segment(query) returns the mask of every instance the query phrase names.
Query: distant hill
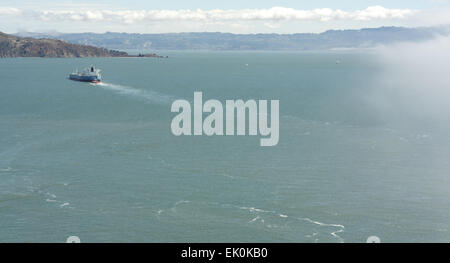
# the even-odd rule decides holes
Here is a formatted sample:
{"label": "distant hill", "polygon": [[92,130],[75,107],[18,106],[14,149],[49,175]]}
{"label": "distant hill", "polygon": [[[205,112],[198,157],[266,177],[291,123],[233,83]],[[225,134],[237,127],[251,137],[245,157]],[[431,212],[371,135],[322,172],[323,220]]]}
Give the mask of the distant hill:
{"label": "distant hill", "polygon": [[83,45],[74,43],[70,43],[62,39],[52,39],[51,36],[33,37],[21,37],[10,35],[0,32],[0,58],[11,57],[38,57],[61,58],[96,57],[132,57],[161,58],[163,57],[153,53],[151,54],[146,54],[130,55],[124,51],[109,50],[103,47],[96,47],[89,45]]}
{"label": "distant hill", "polygon": [[242,34],[220,33],[183,33],[149,34],[107,33],[102,34],[88,33],[66,34],[52,33],[54,34],[20,33],[19,35],[37,38],[48,37],[56,38],[77,44],[90,45],[112,49],[131,50],[245,50],[322,50],[340,48],[363,48],[398,42],[414,42],[428,40],[440,35],[449,35],[449,28],[415,28],[393,27],[382,27],[357,30],[332,30],[317,34],[308,33],[294,34]]}

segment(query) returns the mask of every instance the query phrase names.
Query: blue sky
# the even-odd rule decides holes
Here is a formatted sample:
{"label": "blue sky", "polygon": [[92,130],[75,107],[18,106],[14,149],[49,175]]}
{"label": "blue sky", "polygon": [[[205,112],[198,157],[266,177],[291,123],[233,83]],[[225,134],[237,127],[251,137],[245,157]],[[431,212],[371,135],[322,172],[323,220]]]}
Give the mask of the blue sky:
{"label": "blue sky", "polygon": [[109,31],[147,33],[217,31],[239,33],[279,33],[320,32],[330,29],[342,29],[387,26],[426,26],[450,24],[450,2],[446,0],[417,0],[413,1],[399,0],[343,0],[339,1],[323,0],[310,1],[278,0],[264,0],[254,1],[230,0],[226,1],[196,0],[185,1],[179,0],[128,0],[108,1],[104,0],[80,1],[61,1],[1,0],[0,5],[0,31],[11,33],[19,31],[99,32]]}
{"label": "blue sky", "polygon": [[351,0],[317,0],[313,1],[309,0],[256,0],[248,0],[244,1],[240,0],[217,1],[211,0],[166,0],[162,1],[148,0],[119,0],[111,1],[105,0],[83,1],[54,1],[44,0],[38,2],[34,0],[21,1],[15,0],[1,0],[2,6],[28,7],[35,7],[36,5],[49,7],[66,3],[87,4],[91,3],[119,8],[132,9],[195,9],[199,8],[204,9],[232,9],[255,8],[269,8],[275,6],[291,7],[300,9],[329,8],[335,8],[351,10],[362,9],[371,6],[380,5],[387,8],[408,8],[421,9],[430,8],[442,5],[449,1],[429,0],[357,0],[359,1]]}

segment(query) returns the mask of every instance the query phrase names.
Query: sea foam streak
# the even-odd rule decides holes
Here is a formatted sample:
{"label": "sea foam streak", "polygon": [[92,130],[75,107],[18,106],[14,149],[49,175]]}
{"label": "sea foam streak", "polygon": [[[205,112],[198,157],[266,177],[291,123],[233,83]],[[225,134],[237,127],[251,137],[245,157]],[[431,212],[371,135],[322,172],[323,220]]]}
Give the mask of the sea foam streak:
{"label": "sea foam streak", "polygon": [[102,88],[114,91],[119,94],[122,94],[135,97],[139,99],[143,99],[149,102],[164,105],[171,103],[173,99],[171,96],[157,92],[149,90],[145,90],[132,87],[115,84],[102,82],[97,84],[92,83],[92,85],[102,87]]}
{"label": "sea foam streak", "polygon": [[[179,208],[186,205],[191,205],[184,211],[192,211],[192,209],[199,206],[203,208],[208,206],[215,207],[228,208],[237,209],[241,211],[246,211],[252,215],[245,223],[248,224],[253,224],[260,223],[268,228],[278,228],[283,225],[286,226],[285,222],[288,220],[301,221],[310,223],[317,226],[322,227],[327,235],[330,235],[340,243],[344,243],[345,240],[339,235],[345,231],[345,226],[341,224],[329,223],[325,223],[306,217],[297,217],[271,210],[266,210],[259,208],[248,206],[238,206],[230,204],[223,204],[221,203],[204,201],[200,202],[196,202],[185,200],[181,200],[174,203],[174,204],[171,208],[161,209],[157,211],[157,217],[163,216],[167,213],[175,213],[173,214],[181,213],[181,215],[185,220],[189,214],[184,214]],[[320,232],[315,232],[305,237],[311,238],[315,238],[315,241],[318,242]],[[213,213],[212,211],[204,210],[207,213]]]}

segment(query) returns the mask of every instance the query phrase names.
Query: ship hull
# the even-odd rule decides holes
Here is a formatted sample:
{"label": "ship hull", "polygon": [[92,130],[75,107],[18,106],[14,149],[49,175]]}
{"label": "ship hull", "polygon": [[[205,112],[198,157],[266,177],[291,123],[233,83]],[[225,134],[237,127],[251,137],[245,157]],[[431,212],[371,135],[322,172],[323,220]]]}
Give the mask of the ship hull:
{"label": "ship hull", "polygon": [[70,80],[84,82],[97,83],[101,82],[101,79],[97,76],[84,76],[72,74],[69,77]]}

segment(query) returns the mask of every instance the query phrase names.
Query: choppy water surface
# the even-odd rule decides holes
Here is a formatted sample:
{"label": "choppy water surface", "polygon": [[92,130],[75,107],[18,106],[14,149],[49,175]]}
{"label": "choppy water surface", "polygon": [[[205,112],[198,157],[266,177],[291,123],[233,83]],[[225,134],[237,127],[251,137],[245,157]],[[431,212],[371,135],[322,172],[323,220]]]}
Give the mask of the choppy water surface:
{"label": "choppy water surface", "polygon": [[[412,91],[396,88],[411,85],[411,79],[396,72],[393,65],[387,65],[373,54],[365,53],[173,52],[168,59],[0,59],[0,242],[64,242],[68,236],[75,235],[88,242],[364,242],[368,236],[377,235],[384,242],[450,241],[450,176],[450,135],[447,122],[450,111],[435,100],[421,96],[419,82]],[[193,100],[193,91],[202,91],[205,99],[280,99],[280,141],[277,147],[259,147],[259,137],[174,137],[170,131],[172,101],[179,98]],[[68,81],[65,77],[71,70],[93,64],[104,70],[104,83],[97,85]]]}

